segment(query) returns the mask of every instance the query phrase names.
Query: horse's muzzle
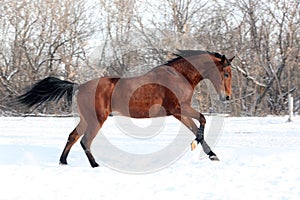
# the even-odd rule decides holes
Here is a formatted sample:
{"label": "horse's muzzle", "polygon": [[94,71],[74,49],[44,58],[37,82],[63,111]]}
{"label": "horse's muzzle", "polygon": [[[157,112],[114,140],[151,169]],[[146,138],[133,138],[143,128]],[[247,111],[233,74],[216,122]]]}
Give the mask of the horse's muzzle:
{"label": "horse's muzzle", "polygon": [[226,101],[230,100],[230,96],[224,94],[220,94],[219,97],[220,100],[222,101]]}

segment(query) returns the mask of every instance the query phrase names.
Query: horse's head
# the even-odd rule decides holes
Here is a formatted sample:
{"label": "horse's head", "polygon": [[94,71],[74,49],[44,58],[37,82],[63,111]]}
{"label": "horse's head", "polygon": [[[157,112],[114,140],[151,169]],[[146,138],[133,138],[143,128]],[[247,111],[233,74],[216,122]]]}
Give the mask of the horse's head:
{"label": "horse's head", "polygon": [[[234,57],[229,59],[224,55],[217,53],[207,51],[195,50],[178,50],[177,58],[170,61],[166,64],[175,66],[187,78],[192,85],[193,89],[202,79],[208,79],[211,81],[219,95],[221,100],[225,101],[230,99],[231,95],[231,80],[232,76],[231,71],[231,63]],[[188,65],[182,65],[178,64],[177,60],[182,61]],[[188,67],[181,67],[183,66],[190,66]]]}
{"label": "horse's head", "polygon": [[220,100],[225,101],[225,100],[229,100],[231,97],[231,82],[232,78],[231,67],[231,63],[234,58],[234,57],[227,59],[225,55],[221,55],[217,53],[211,55],[214,62],[217,68],[219,73],[216,73],[215,69],[210,71],[212,72],[209,76],[209,78],[213,84],[220,97]]}

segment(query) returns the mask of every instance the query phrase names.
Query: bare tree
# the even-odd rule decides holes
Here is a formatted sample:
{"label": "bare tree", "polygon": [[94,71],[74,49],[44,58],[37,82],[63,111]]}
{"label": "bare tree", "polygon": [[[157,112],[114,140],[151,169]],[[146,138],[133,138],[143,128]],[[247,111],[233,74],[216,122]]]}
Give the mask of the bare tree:
{"label": "bare tree", "polygon": [[83,0],[65,0],[61,1],[57,0],[47,1],[20,1],[4,0],[0,7],[1,11],[0,38],[3,43],[0,49],[0,85],[4,86],[0,91],[6,98],[2,100],[0,104],[5,104],[6,101],[11,101],[7,98],[18,94],[26,85],[30,85],[37,80],[45,76],[54,75],[63,77],[67,79],[73,79],[78,76],[76,72],[85,62],[85,48],[87,40],[94,34],[96,28],[90,16],[92,14]]}
{"label": "bare tree", "polygon": [[[239,60],[235,60],[236,78],[233,85],[238,85],[238,87],[234,88],[236,101],[232,104],[239,107],[241,114],[246,113],[251,115],[264,114],[282,114],[286,113],[287,105],[286,96],[291,91],[297,93],[296,89],[300,83],[296,80],[300,77],[294,73],[291,78],[295,81],[287,80],[287,75],[288,69],[292,66],[294,71],[296,67],[296,63],[299,58],[299,2],[295,1],[280,1],[282,0],[262,2],[251,0],[245,0],[223,5],[222,18],[225,26],[230,23],[230,31],[226,31],[225,35],[231,34],[235,36],[233,40],[227,40],[227,43],[232,43],[231,47],[225,44],[231,51],[235,51]],[[293,83],[288,89],[288,83]],[[226,12],[230,9],[230,13]]]}
{"label": "bare tree", "polygon": [[[0,7],[0,103],[1,109],[10,110],[8,102],[22,90],[36,80],[50,75],[82,81],[103,75],[123,76],[140,74],[172,58],[172,53],[177,49],[200,49],[219,52],[228,56],[236,55],[233,65],[233,100],[227,104],[233,115],[287,114],[287,97],[290,92],[294,95],[295,112],[300,112],[300,47],[300,1],[270,0],[265,1],[247,0],[225,2],[220,0],[207,1],[193,0],[172,0],[162,1],[140,0],[102,0],[93,2],[81,0],[18,1],[14,0],[2,0]],[[195,97],[202,110],[209,111],[211,99],[206,85],[199,85]],[[91,41],[100,41],[100,47],[95,50],[91,57],[98,62],[93,63],[87,57],[88,47]]]}

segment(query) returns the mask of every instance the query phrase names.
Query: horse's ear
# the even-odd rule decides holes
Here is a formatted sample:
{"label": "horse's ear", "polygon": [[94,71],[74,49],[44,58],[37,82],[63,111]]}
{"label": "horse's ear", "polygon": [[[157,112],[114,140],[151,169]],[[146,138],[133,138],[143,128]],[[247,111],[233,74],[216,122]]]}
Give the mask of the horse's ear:
{"label": "horse's ear", "polygon": [[225,55],[223,55],[221,59],[221,63],[223,64],[224,63],[226,59]]}
{"label": "horse's ear", "polygon": [[235,57],[234,55],[233,57],[228,60],[231,62],[232,62]]}

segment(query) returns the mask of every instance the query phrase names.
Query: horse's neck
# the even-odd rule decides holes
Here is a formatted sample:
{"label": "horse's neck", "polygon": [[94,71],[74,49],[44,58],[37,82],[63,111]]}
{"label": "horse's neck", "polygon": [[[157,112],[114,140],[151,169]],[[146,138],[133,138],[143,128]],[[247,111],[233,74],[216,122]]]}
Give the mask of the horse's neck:
{"label": "horse's neck", "polygon": [[175,68],[180,74],[182,74],[191,85],[192,88],[194,89],[198,83],[202,80],[203,80],[203,78],[199,72],[198,72],[196,68],[192,66],[189,62],[181,60],[179,60],[173,63],[170,63],[169,66],[171,66]]}

